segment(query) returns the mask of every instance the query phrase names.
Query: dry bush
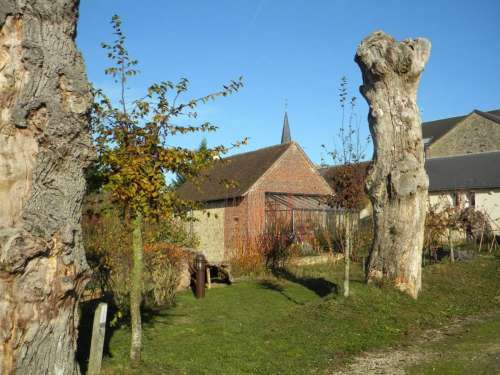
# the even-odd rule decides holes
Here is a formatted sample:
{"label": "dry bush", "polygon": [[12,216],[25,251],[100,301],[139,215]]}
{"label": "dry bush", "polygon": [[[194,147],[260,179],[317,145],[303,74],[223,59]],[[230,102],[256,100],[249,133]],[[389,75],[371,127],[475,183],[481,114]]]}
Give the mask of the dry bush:
{"label": "dry bush", "polygon": [[489,218],[486,214],[482,212],[471,207],[469,207],[462,210],[461,211],[457,219],[460,225],[466,233],[468,239],[478,241],[489,239],[493,238],[493,233]]}
{"label": "dry bush", "polygon": [[268,226],[267,230],[261,237],[260,243],[263,248],[265,256],[266,268],[272,270],[284,267],[289,259],[293,256],[293,252],[291,251],[291,247],[295,240],[295,237],[291,225],[284,223],[276,222],[272,225]]}
{"label": "dry bush", "polygon": [[[455,241],[463,242],[466,238],[466,240],[481,244],[491,240],[493,238],[493,234],[489,220],[486,214],[472,207],[468,207],[452,206],[448,203],[439,203],[429,206],[426,217],[424,240],[424,248],[428,253],[430,257],[436,258],[436,251],[446,245],[453,251]],[[451,254],[451,260],[453,260],[453,254]]]}
{"label": "dry bush", "polygon": [[448,226],[449,222],[447,212],[448,211],[439,204],[429,205],[427,212],[425,221],[424,240],[424,248],[428,251],[429,255],[434,255],[436,252],[442,245],[445,239],[448,235]]}
{"label": "dry bush", "polygon": [[247,238],[247,237],[239,234],[239,231],[235,238],[233,249],[231,250],[230,259],[231,271],[235,276],[250,275],[257,275],[265,272],[265,256],[264,249],[260,242],[260,238],[258,237]]}
{"label": "dry bush", "polygon": [[232,272],[236,275],[254,275],[264,273],[269,270],[280,268],[285,266],[287,262],[294,254],[292,247],[294,237],[290,225],[283,222],[268,226],[265,232],[259,235],[253,236],[247,236],[237,229],[235,232],[234,240],[235,245],[231,253],[230,259]]}
{"label": "dry bush", "polygon": [[144,286],[145,302],[147,305],[158,306],[169,306],[173,304],[175,297],[177,286],[179,282],[180,270],[187,261],[186,256],[186,252],[179,246],[167,243],[155,243],[144,245],[145,275]]}
{"label": "dry bush", "polygon": [[[129,308],[130,280],[130,272],[132,265],[131,238],[131,231],[117,210],[111,209],[96,211],[88,210],[82,221],[83,236],[87,259],[92,270],[91,281],[87,287],[95,294],[109,293],[119,310],[126,314]],[[189,246],[193,245],[180,223],[173,221],[166,221],[155,224],[146,224],[144,230],[144,253],[145,277],[143,281],[144,305],[149,308],[170,305],[174,300],[183,253],[182,246]]]}

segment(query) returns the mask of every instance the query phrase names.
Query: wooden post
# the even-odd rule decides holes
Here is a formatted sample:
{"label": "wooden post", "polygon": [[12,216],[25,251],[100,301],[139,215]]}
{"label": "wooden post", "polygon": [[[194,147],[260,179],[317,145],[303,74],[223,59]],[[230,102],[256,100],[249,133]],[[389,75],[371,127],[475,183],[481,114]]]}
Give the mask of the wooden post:
{"label": "wooden post", "polygon": [[99,303],[94,315],[93,327],[92,334],[91,345],[88,368],[87,375],[96,375],[100,374],[102,359],[103,350],[105,335],[107,312],[108,307],[107,303]]}
{"label": "wooden post", "polygon": [[206,277],[207,289],[211,289],[211,282],[210,267],[207,266],[206,269]]}

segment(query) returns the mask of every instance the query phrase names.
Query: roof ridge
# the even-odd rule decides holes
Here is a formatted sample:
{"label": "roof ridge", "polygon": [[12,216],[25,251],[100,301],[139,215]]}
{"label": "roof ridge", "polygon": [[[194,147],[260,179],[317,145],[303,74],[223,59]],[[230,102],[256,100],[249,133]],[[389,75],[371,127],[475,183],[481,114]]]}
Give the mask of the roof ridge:
{"label": "roof ridge", "polygon": [[495,114],[489,112],[485,112],[475,109],[473,112],[487,119],[497,123],[500,124],[500,116],[498,116]]}
{"label": "roof ridge", "polygon": [[[289,147],[285,147],[283,152],[264,170],[262,174],[261,173],[254,182],[250,185],[248,187],[242,194],[242,196],[243,196],[249,193],[252,189],[255,186],[263,179],[266,174],[268,174],[271,169],[282,159]],[[289,146],[293,144],[295,144],[295,142],[286,142],[288,143],[280,144],[280,146]]]}
{"label": "roof ridge", "polygon": [[485,114],[493,116],[500,119],[500,115],[497,115],[497,113],[500,113],[500,108],[491,110],[485,111],[483,111],[476,109],[466,114],[462,115],[455,116],[436,119],[428,121],[422,122],[422,125],[426,125],[432,123],[441,121],[446,120],[450,120],[463,118],[468,116],[472,113]]}
{"label": "roof ridge", "polygon": [[239,153],[225,157],[220,157],[222,158],[218,160],[226,160],[237,157],[242,156],[261,151],[274,148],[278,148],[282,147],[287,148],[285,147],[291,146],[289,145],[296,142],[292,141],[291,142],[283,144],[279,144],[268,146],[261,148],[249,151]]}
{"label": "roof ridge", "polygon": [[468,114],[456,116],[437,119],[429,121],[422,122],[422,126],[428,125],[428,124],[440,122],[444,120],[458,120],[466,117],[470,115],[470,113],[468,113]]}

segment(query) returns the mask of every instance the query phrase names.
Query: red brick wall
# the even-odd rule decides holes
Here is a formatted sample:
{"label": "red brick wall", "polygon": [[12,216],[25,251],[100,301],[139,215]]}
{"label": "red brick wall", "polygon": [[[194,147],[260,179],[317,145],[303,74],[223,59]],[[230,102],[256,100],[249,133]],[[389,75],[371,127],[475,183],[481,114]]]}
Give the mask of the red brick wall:
{"label": "red brick wall", "polygon": [[224,215],[224,239],[226,258],[232,255],[227,253],[239,245],[238,242],[246,239],[248,224],[248,206],[246,197],[241,197],[226,201],[226,206]]}
{"label": "red brick wall", "polygon": [[272,192],[299,194],[324,195],[331,195],[331,190],[323,178],[317,173],[315,168],[304,155],[297,145],[293,143],[285,153],[258,182],[247,196],[252,197],[249,209],[252,213],[249,222],[249,229],[250,233],[258,234],[264,229],[265,221],[265,192]]}
{"label": "red brick wall", "polygon": [[331,190],[323,178],[317,173],[315,168],[306,158],[296,144],[292,144],[289,149],[285,152],[280,159],[259,181],[254,189],[267,192],[277,192],[301,194],[313,194],[326,195],[331,194]]}
{"label": "red brick wall", "polygon": [[257,236],[263,231],[265,223],[265,192],[277,192],[295,194],[310,194],[327,195],[332,193],[327,184],[310,163],[296,144],[291,144],[289,148],[275,164],[266,173],[243,199],[238,200],[227,206],[225,214],[225,246],[227,251],[236,246],[239,241]]}

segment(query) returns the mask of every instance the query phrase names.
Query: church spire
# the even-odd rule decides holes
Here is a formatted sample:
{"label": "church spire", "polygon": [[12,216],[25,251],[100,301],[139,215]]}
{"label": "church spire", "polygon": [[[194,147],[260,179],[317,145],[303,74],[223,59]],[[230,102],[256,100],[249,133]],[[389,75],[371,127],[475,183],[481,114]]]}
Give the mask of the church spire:
{"label": "church spire", "polygon": [[282,136],[281,140],[281,144],[283,144],[291,142],[291,136],[288,119],[287,112],[287,102],[285,105],[285,112],[283,124]]}

